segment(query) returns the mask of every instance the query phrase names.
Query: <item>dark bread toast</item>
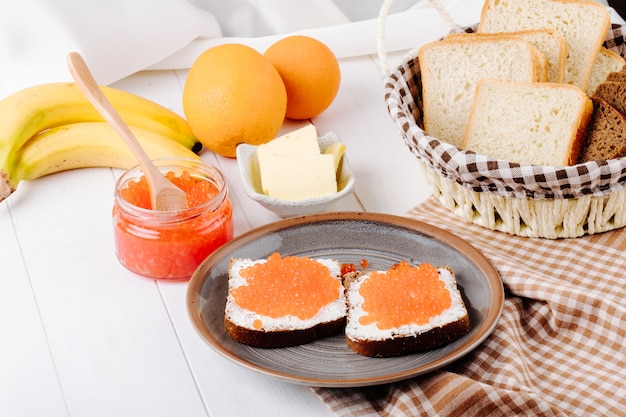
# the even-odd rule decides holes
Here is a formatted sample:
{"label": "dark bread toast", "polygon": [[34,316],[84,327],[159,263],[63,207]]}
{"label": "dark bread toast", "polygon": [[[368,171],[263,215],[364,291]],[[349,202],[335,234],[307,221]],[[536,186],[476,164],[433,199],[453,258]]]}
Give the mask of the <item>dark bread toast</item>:
{"label": "dark bread toast", "polygon": [[[241,276],[241,271],[250,266],[264,262],[267,260],[231,259],[229,267],[229,292],[226,305],[224,323],[227,334],[235,341],[256,347],[273,348],[299,345],[307,343],[342,332],[345,326],[345,314],[346,308],[344,290],[341,280],[341,267],[336,261],[325,259],[308,260],[317,262],[326,267],[326,279],[338,281],[339,286],[331,282],[337,289],[333,300],[320,308],[313,318],[303,319],[297,317],[297,312],[277,317],[269,316],[240,306],[235,296],[235,289],[249,284],[248,280]],[[280,294],[269,293],[270,302],[275,301],[280,304]],[[275,287],[268,286],[268,291],[274,291]],[[319,276],[311,276],[310,279],[319,279]],[[283,294],[284,297],[290,297],[290,294]],[[304,278],[298,279],[309,279],[306,273]],[[311,294],[306,294],[304,300]]]}
{"label": "dark bread toast", "polygon": [[591,121],[587,130],[585,143],[578,161],[580,163],[591,161],[606,160],[626,156],[626,117],[603,98],[591,96],[594,108]]}
{"label": "dark bread toast", "polygon": [[[363,304],[367,302],[359,292],[360,286],[371,277],[370,273],[355,274],[345,281],[348,306],[346,333],[346,340],[349,347],[359,354],[372,357],[387,357],[398,356],[438,347],[449,343],[468,333],[470,329],[469,315],[457,286],[455,276],[451,268],[439,267],[437,271],[439,276],[445,283],[445,287],[449,290],[451,298],[451,306],[437,316],[431,318],[427,325],[419,325],[411,323],[407,323],[400,326],[386,329],[378,329],[377,323],[364,325],[358,320],[364,316]],[[398,294],[413,290],[402,287]],[[389,286],[395,285],[391,280]]]}

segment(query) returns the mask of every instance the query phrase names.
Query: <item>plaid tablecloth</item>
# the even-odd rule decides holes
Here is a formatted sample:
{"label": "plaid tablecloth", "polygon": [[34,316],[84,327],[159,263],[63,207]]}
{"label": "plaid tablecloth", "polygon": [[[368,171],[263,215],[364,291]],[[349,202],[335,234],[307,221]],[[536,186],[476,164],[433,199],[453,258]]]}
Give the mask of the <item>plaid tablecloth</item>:
{"label": "plaid tablecloth", "polygon": [[484,253],[501,275],[507,295],[502,316],[494,332],[476,350],[448,367],[402,382],[365,388],[343,389],[311,388],[338,416],[626,416],[626,229],[573,239],[551,240],[523,238],[489,230],[466,222],[443,208],[435,199],[431,198],[410,211],[407,216],[438,226],[466,240]]}

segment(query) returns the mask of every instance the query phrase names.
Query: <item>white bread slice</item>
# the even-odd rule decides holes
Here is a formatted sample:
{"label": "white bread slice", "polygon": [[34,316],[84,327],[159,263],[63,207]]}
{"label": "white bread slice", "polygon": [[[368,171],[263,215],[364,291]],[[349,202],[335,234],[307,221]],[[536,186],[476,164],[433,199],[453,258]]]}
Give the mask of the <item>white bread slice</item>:
{"label": "white bread slice", "polygon": [[562,33],[566,40],[568,55],[565,72],[565,83],[574,84],[586,92],[589,83],[594,63],[610,27],[610,15],[604,6],[594,1],[578,0],[485,0],[481,14],[478,31],[487,33],[508,32],[530,29],[552,28]]}
{"label": "white bread slice", "polygon": [[587,91],[588,96],[592,96],[595,92],[597,87],[602,83],[607,80],[610,75],[615,74],[620,74],[626,64],[626,60],[620,55],[606,48],[602,47],[594,64],[590,80]]}
{"label": "white bread slice", "polygon": [[[243,270],[254,265],[267,263],[267,259],[255,260],[234,258],[230,260],[229,273],[229,286],[224,318],[225,328],[228,335],[237,342],[263,348],[271,348],[293,346],[308,343],[321,338],[341,333],[345,325],[346,305],[341,273],[341,267],[338,262],[330,259],[312,259],[325,267],[329,275],[338,281],[339,285],[334,300],[325,305],[311,318],[305,319],[299,318],[297,313],[274,317],[245,308],[239,305],[233,290],[249,285],[249,281],[241,275]],[[267,292],[267,303],[281,302],[281,295],[278,289],[262,282],[258,282]],[[286,280],[307,279],[315,280],[320,277],[303,274],[293,271],[293,275],[281,278]],[[309,297],[316,295],[310,293],[304,294],[281,294],[284,296],[299,299],[304,303],[308,302]],[[293,285],[286,282],[287,286]]]}
{"label": "white bread slice", "polygon": [[468,119],[476,85],[482,78],[494,78],[513,81],[522,81],[526,82],[543,81],[547,80],[547,70],[545,64],[545,58],[535,47],[517,37],[503,36],[498,38],[476,37],[469,39],[460,39],[456,38],[428,43],[422,46],[418,53],[422,85],[424,131],[430,135],[456,146],[460,146]]}
{"label": "white bread slice", "polygon": [[574,165],[577,161],[584,141],[587,126],[590,120],[593,110],[592,102],[584,92],[575,86],[567,84],[541,83],[517,83],[486,79],[478,83],[470,118],[464,138],[462,147],[493,158],[525,164],[556,166]]}
{"label": "white bread slice", "polygon": [[457,33],[448,35],[445,39],[450,39],[477,36],[490,36],[494,37],[507,36],[516,36],[528,42],[539,50],[545,57],[547,62],[548,82],[562,83],[564,78],[565,64],[567,56],[567,50],[565,38],[561,33],[553,29],[537,29],[523,30],[514,32],[496,33]]}
{"label": "white bread slice", "polygon": [[[443,346],[459,338],[470,331],[470,322],[469,315],[460,292],[457,286],[455,275],[452,269],[448,267],[438,267],[436,270],[440,279],[449,293],[451,301],[451,305],[441,313],[431,318],[429,322],[424,324],[406,323],[399,326],[383,329],[379,328],[378,322],[363,324],[359,320],[368,314],[367,307],[363,305],[368,302],[360,292],[361,287],[372,277],[372,273],[356,273],[346,279],[346,288],[348,307],[348,312],[345,332],[347,345],[358,354],[373,357],[389,357],[402,355]],[[388,288],[395,292],[393,296],[407,293],[419,293],[420,288],[399,288],[392,277],[386,276]],[[386,274],[386,270],[376,272]]]}

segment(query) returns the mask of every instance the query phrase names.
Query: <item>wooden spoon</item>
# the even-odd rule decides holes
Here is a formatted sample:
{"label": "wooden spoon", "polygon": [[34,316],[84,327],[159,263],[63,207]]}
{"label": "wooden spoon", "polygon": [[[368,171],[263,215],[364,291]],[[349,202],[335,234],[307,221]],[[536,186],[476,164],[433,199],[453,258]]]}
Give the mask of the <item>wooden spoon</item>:
{"label": "wooden spoon", "polygon": [[159,211],[174,211],[186,209],[188,206],[185,192],[179,188],[166,178],[152,162],[128,126],[106,97],[96,82],[88,67],[80,54],[76,52],[70,52],[67,57],[67,64],[70,72],[77,85],[92,104],[125,142],[139,162],[147,181],[151,196],[152,209]]}

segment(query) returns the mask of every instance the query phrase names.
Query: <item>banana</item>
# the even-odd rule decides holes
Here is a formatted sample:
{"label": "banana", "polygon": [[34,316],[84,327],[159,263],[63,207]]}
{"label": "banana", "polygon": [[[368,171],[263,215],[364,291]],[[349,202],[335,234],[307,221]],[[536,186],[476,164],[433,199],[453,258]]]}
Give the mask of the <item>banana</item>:
{"label": "banana", "polygon": [[[54,173],[74,169],[89,167],[107,167],[128,169],[138,164],[137,160],[124,142],[113,129],[105,122],[81,122],[55,127],[39,133],[27,142],[16,154],[14,168],[9,174],[9,184],[13,191],[21,180],[33,180]],[[200,159],[198,155],[191,150],[177,142],[154,131],[139,127],[131,126],[131,130],[135,135],[150,159],[169,157]]]}
{"label": "banana", "polygon": [[[75,83],[59,82],[38,85],[21,90],[3,99],[0,104],[0,175],[2,170],[10,172],[14,157],[23,144],[40,131],[59,126],[72,123],[104,120],[99,113],[88,101]],[[122,90],[102,86],[102,90],[127,124],[148,129],[170,138],[197,152],[202,148],[199,142],[192,133],[185,119],[174,112],[152,101]]]}

